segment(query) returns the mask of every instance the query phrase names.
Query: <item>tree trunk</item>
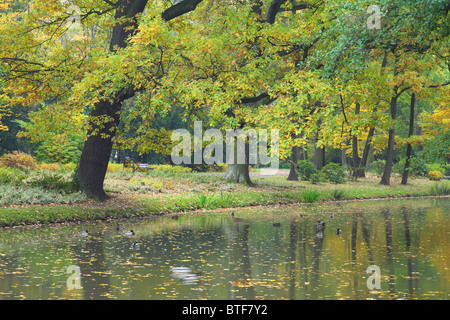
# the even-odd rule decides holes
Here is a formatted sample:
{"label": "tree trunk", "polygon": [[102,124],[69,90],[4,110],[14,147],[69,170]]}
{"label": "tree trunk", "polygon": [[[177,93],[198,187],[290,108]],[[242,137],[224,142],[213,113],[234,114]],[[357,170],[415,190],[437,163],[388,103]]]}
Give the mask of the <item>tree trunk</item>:
{"label": "tree trunk", "polygon": [[[365,177],[365,173],[367,166],[367,164],[372,144],[372,140],[375,132],[375,125],[371,125],[369,129],[368,136],[367,136],[362,156],[360,164],[362,177]],[[388,52],[386,51],[385,50],[382,62],[381,67],[380,73],[383,74],[387,63]],[[374,115],[377,111],[377,107],[379,103],[380,102],[377,102],[374,107],[373,111]]]}
{"label": "tree trunk", "polygon": [[239,151],[238,148],[238,143],[234,143],[235,152],[234,153],[234,159],[233,163],[228,164],[228,167],[223,179],[223,180],[227,180],[231,179],[233,182],[238,183],[245,182],[248,186],[253,187],[256,185],[251,181],[249,173],[249,145],[246,141],[245,146],[245,164],[239,164],[237,160],[237,155]]}
{"label": "tree trunk", "polygon": [[[103,189],[103,184],[112,148],[112,139],[115,135],[118,126],[120,121],[120,111],[124,100],[133,96],[135,91],[126,89],[127,93],[119,93],[112,102],[104,100],[95,104],[90,115],[88,136],[83,148],[79,165],[76,174],[76,178],[82,191],[90,197],[93,197],[100,201],[105,201],[108,197]],[[119,21],[122,17],[133,18],[124,22],[116,23],[113,28],[109,49],[111,53],[118,49],[126,47],[126,39],[133,33],[137,26],[137,21],[135,18],[138,14],[143,12],[148,0],[120,0],[115,15],[115,20]],[[106,116],[111,120],[99,126],[98,123],[99,118]]]}
{"label": "tree trunk", "polygon": [[287,180],[294,181],[298,181],[298,172],[295,165],[293,164],[297,164],[299,160],[300,156],[299,149],[301,149],[297,146],[294,146],[293,148],[292,146],[291,162],[292,160],[289,175],[287,179]]}
{"label": "tree trunk", "polygon": [[316,133],[315,134],[313,142],[314,144],[314,163],[315,167],[317,170],[321,170],[325,164],[325,146],[319,147],[318,149],[317,144],[317,143],[319,139],[319,134],[320,130],[321,120],[319,120],[317,124],[318,129]]}
{"label": "tree trunk", "polygon": [[[402,178],[401,184],[405,185],[407,184],[410,168],[410,159],[412,151],[412,146],[409,142],[407,145],[406,158],[405,166]],[[414,132],[414,128],[415,106],[416,102],[415,97],[415,93],[412,93],[411,96],[410,111],[410,115],[409,132],[408,137],[412,136]]]}
{"label": "tree trunk", "polygon": [[390,178],[392,170],[393,158],[395,138],[395,124],[397,108],[397,101],[398,97],[397,92],[397,87],[394,91],[394,95],[391,99],[390,106],[390,111],[393,122],[392,126],[389,130],[388,146],[387,148],[386,163],[383,175],[380,184],[385,185],[390,185]]}
{"label": "tree trunk", "polygon": [[[111,102],[106,100],[100,101],[94,105],[91,113],[89,122],[91,126],[83,148],[79,165],[76,174],[76,178],[82,191],[88,195],[102,201],[106,200],[108,197],[103,189],[103,184],[112,147],[112,139],[115,135],[120,119],[120,112],[123,101],[134,96],[135,92],[132,85],[130,88],[122,88]],[[118,22],[113,27],[109,50],[114,53],[118,48],[125,48],[127,45],[127,40],[135,31],[138,25],[137,17],[143,12],[147,4],[148,0],[118,0],[116,3],[117,7],[114,20]],[[184,0],[183,2],[172,6],[165,10],[161,16],[165,21],[169,21],[190,11],[193,11],[202,0]],[[110,121],[104,124],[102,128],[97,125],[95,120],[104,116],[109,117]],[[123,21],[122,18],[129,18]]]}
{"label": "tree trunk", "polygon": [[[109,159],[112,147],[112,139],[114,136],[120,120],[120,112],[122,101],[112,104],[106,101],[101,101],[96,104],[90,115],[90,125],[91,127],[90,134],[85,142],[82,152],[80,162],[76,173],[76,177],[81,189],[87,196],[95,198],[100,201],[105,201],[108,197],[103,189],[103,184],[107,169]],[[103,128],[99,128],[95,121],[96,117],[101,116],[106,114],[112,117],[112,121],[103,124]],[[92,134],[95,130],[99,130],[96,134]],[[102,137],[102,134],[107,135]]]}
{"label": "tree trunk", "polygon": [[[352,156],[353,168],[353,172],[352,176],[355,178],[361,177],[365,176],[364,171],[364,169],[360,168],[360,161],[358,145],[358,139],[357,134],[353,134],[352,139]],[[360,111],[360,106],[359,102],[356,102],[355,109],[355,115],[359,115]]]}

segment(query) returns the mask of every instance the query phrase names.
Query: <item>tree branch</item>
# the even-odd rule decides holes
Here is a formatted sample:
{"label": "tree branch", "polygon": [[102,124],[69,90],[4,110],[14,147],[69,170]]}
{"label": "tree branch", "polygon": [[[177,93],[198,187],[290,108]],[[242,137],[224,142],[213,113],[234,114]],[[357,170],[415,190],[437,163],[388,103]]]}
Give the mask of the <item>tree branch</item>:
{"label": "tree branch", "polygon": [[182,0],[182,1],[170,7],[163,12],[162,15],[163,20],[167,22],[173,19],[191,11],[194,11],[199,3],[200,3],[204,0]]}

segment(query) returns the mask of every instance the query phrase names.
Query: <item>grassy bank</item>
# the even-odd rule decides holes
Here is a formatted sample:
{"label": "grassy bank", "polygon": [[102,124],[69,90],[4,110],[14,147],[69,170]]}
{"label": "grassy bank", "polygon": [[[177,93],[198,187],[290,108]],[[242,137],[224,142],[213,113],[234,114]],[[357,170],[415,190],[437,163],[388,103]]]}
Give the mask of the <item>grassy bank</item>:
{"label": "grassy bank", "polygon": [[434,182],[424,178],[418,179],[411,179],[409,185],[401,186],[399,178],[394,177],[390,186],[379,185],[379,178],[370,175],[366,178],[341,184],[322,183],[314,184],[302,181],[287,181],[286,176],[266,177],[253,177],[257,188],[251,188],[241,184],[236,184],[223,181],[221,174],[212,174],[179,172],[153,171],[146,173],[133,173],[126,171],[109,172],[105,181],[105,190],[114,196],[103,204],[81,198],[82,202],[65,204],[63,195],[59,204],[15,205],[0,207],[0,227],[44,223],[56,223],[91,220],[123,218],[157,215],[169,213],[206,209],[229,208],[262,205],[274,205],[362,199],[410,197],[450,194],[450,182]]}

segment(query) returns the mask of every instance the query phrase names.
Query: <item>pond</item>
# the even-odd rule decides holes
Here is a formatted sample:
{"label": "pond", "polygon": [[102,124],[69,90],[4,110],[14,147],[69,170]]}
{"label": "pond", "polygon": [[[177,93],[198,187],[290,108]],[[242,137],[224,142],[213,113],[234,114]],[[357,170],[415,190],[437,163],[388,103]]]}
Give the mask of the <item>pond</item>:
{"label": "pond", "polygon": [[[449,299],[449,271],[450,198],[428,198],[422,199],[367,201],[294,206],[262,207],[184,214],[160,217],[32,227],[0,229],[0,299],[263,299]],[[132,229],[134,234],[125,234]],[[88,234],[79,233],[86,230]]]}

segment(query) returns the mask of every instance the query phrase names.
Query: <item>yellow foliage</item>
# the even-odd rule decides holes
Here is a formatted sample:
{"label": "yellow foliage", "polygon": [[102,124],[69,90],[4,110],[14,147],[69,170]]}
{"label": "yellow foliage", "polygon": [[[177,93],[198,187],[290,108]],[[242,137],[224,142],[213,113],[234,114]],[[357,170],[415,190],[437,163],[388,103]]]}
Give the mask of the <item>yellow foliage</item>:
{"label": "yellow foliage", "polygon": [[428,178],[429,176],[430,180],[434,180],[437,181],[441,180],[443,176],[441,172],[437,171],[431,171],[429,172],[428,173]]}

